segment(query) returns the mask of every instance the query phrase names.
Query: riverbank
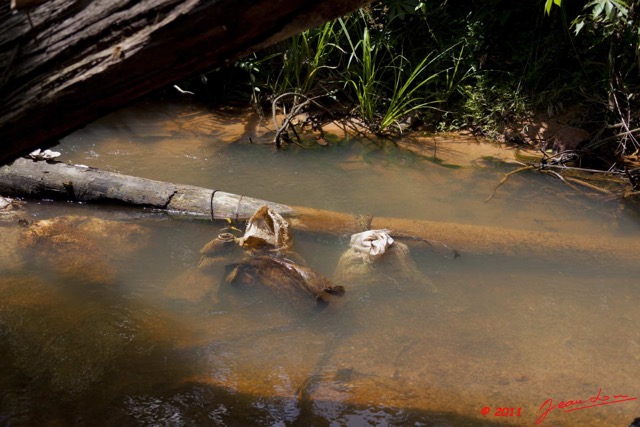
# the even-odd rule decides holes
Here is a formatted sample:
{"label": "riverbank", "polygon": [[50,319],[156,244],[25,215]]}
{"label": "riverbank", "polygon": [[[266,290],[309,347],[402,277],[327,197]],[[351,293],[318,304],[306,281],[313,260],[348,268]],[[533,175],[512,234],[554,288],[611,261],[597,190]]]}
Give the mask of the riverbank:
{"label": "riverbank", "polygon": [[[320,123],[315,115],[274,115],[270,123],[263,117],[256,128],[263,131],[255,133],[251,141],[258,140],[264,143],[277,145],[275,139],[270,140],[269,136],[285,132],[287,143],[309,148],[322,146],[349,138],[358,138],[379,145],[391,144],[445,167],[461,167],[477,165],[490,161],[517,165],[551,174],[570,186],[577,185],[582,189],[634,203],[640,195],[638,188],[640,177],[636,170],[640,167],[640,156],[636,154],[604,159],[604,153],[592,153],[589,133],[576,125],[582,113],[578,107],[558,115],[532,114],[528,118],[504,128],[503,133],[494,139],[478,136],[469,131],[449,132],[430,132],[419,130],[408,130],[395,136],[374,135],[357,119],[348,118]],[[272,126],[271,130],[266,123]]]}

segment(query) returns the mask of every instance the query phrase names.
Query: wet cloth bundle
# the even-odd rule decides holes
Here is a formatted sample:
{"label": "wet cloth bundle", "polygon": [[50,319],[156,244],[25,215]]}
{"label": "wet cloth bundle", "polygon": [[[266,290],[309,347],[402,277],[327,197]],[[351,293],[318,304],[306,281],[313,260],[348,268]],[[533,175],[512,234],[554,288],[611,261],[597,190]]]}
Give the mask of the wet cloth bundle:
{"label": "wet cloth bundle", "polygon": [[383,256],[386,251],[394,242],[393,238],[389,234],[389,230],[382,229],[380,230],[371,230],[351,235],[350,246],[356,251],[368,254],[373,259]]}
{"label": "wet cloth bundle", "polygon": [[435,287],[428,278],[419,271],[407,245],[393,240],[388,229],[380,229],[378,230],[370,230],[352,235],[350,241],[350,248],[343,253],[338,262],[334,275],[335,283],[348,285],[350,289],[361,285],[384,284],[392,283],[400,287],[404,287],[410,284],[423,284],[435,292]]}

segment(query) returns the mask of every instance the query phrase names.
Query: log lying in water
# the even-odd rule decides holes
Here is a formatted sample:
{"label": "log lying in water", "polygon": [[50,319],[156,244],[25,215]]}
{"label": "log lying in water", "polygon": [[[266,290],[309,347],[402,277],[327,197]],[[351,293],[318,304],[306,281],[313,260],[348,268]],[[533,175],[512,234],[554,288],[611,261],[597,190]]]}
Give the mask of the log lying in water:
{"label": "log lying in water", "polygon": [[19,158],[12,165],[0,167],[0,194],[36,198],[46,198],[86,202],[105,202],[157,209],[194,218],[247,220],[260,206],[268,205],[287,219],[294,230],[345,235],[363,231],[368,228],[388,228],[396,236],[410,236],[444,244],[450,248],[466,252],[537,258],[551,260],[570,258],[577,261],[595,262],[599,265],[624,262],[637,263],[637,255],[640,251],[640,242],[636,239],[597,239],[571,234],[527,231],[486,226],[468,225],[396,218],[368,217],[304,207],[291,206],[200,187],[175,184],[124,175],[92,168]]}
{"label": "log lying in water", "polygon": [[0,2],[0,133],[0,163],[39,148],[54,144],[65,134],[168,84],[189,78],[265,47],[303,30],[338,17],[366,4],[369,0],[266,0],[248,1],[226,0],[119,0],[97,1],[57,0],[13,0],[14,11],[9,10],[9,1]]}
{"label": "log lying in water", "polygon": [[247,219],[260,207],[267,204],[273,209],[285,215],[292,213],[292,209],[284,205],[201,187],[175,184],[119,174],[89,167],[56,162],[36,161],[25,158],[18,158],[10,165],[0,167],[0,194],[21,197],[99,203],[113,203],[164,210],[172,213],[207,219]]}
{"label": "log lying in water", "polygon": [[537,232],[488,226],[450,223],[399,218],[372,217],[364,229],[360,216],[337,212],[325,211],[303,207],[291,207],[294,213],[287,218],[292,228],[297,230],[318,231],[335,234],[350,234],[362,231],[366,228],[375,229],[389,229],[393,237],[405,237],[425,240],[431,244],[441,244],[455,251],[481,254],[536,258],[545,260],[584,261],[593,262],[599,265],[617,264],[621,262],[636,265],[640,248],[640,240],[631,238],[607,239],[563,233]]}

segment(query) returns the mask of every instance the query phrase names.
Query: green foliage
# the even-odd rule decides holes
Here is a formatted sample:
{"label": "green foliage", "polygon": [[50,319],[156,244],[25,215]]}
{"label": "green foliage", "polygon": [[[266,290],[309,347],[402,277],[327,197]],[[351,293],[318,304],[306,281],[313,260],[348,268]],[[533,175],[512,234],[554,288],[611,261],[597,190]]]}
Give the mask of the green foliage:
{"label": "green foliage", "polygon": [[[639,152],[640,143],[630,130],[640,124],[633,114],[637,107],[638,101],[637,94],[640,90],[640,82],[638,76],[640,65],[640,24],[638,20],[638,2],[626,3],[620,0],[592,0],[584,6],[581,12],[571,23],[576,35],[591,45],[589,51],[598,52],[604,60],[590,63],[592,72],[601,84],[590,92],[590,96],[606,108],[608,117],[604,119],[623,128],[624,132],[615,150],[619,152]],[[593,146],[600,146],[595,140]]]}
{"label": "green foliage", "polygon": [[591,9],[590,13],[579,16],[574,22],[576,34],[582,29],[586,22],[590,21],[593,26],[602,25],[604,36],[610,36],[620,30],[630,22],[626,21],[629,15],[629,6],[625,3],[619,0],[593,0],[583,7],[585,11]]}
{"label": "green foliage", "polygon": [[259,83],[260,69],[264,64],[268,64],[277,54],[273,54],[260,58],[255,54],[246,57],[238,61],[234,64],[237,68],[247,73],[249,77],[249,81],[248,83],[251,89],[251,102],[256,103],[258,102],[262,89]]}
{"label": "green foliage", "polygon": [[[416,0],[382,0],[349,15],[291,38],[269,49],[239,61],[234,68],[245,76],[244,87],[253,103],[268,102],[283,93],[293,92],[310,96],[330,110],[358,116],[375,133],[392,133],[403,128],[406,116],[422,118],[431,129],[470,129],[485,135],[495,136],[533,110],[556,112],[564,105],[585,104],[595,119],[588,130],[595,134],[601,128],[611,136],[610,124],[639,127],[638,108],[640,49],[640,0],[590,0],[581,3],[556,0],[514,2],[509,0],[435,0],[428,2]],[[228,70],[224,79],[209,79],[209,83],[228,80]],[[286,102],[295,102],[297,97],[287,97]]]}
{"label": "green foliage", "polygon": [[313,89],[321,70],[332,68],[329,64],[334,49],[341,49],[334,42],[336,35],[333,30],[336,22],[332,21],[327,23],[316,29],[307,31],[292,37],[278,48],[283,49],[282,65],[276,79],[269,84],[275,94],[291,91],[308,93]]}
{"label": "green foliage", "polygon": [[408,17],[416,14],[417,11],[424,11],[426,8],[426,3],[422,1],[416,0],[389,0],[385,2],[385,6],[388,11],[388,23],[396,19],[399,19],[403,21]]}
{"label": "green foliage", "polygon": [[[295,36],[264,53],[239,62],[237,66],[248,73],[254,102],[276,97],[280,94],[290,92],[313,96],[326,95],[326,100],[354,102],[355,110],[372,132],[385,133],[401,130],[400,122],[410,114],[415,114],[445,101],[446,97],[454,93],[456,84],[469,74],[468,70],[462,70],[464,47],[457,41],[452,45],[461,47],[456,56],[450,49],[432,41],[425,45],[411,45],[403,31],[396,31],[393,23],[403,21],[402,25],[418,25],[426,23],[418,18],[424,15],[424,2],[412,0],[394,0],[383,6],[377,5]],[[339,89],[338,97],[333,95]]]}
{"label": "green foliage", "polygon": [[392,125],[398,125],[400,119],[415,111],[429,107],[433,104],[441,102],[437,100],[427,101],[428,97],[423,93],[421,97],[418,91],[433,80],[438,77],[439,71],[429,74],[428,70],[434,62],[428,55],[409,73],[408,77],[403,77],[404,63],[409,62],[402,56],[395,57],[390,65],[394,73],[394,85],[387,105],[383,112],[382,118],[377,126],[379,132],[383,132]]}
{"label": "green foliage", "polygon": [[383,84],[378,75],[378,54],[380,51],[377,44],[372,48],[369,29],[365,27],[363,33],[363,37],[356,46],[352,46],[352,54],[349,61],[349,65],[354,57],[357,58],[357,52],[359,46],[361,49],[359,72],[351,72],[349,76],[345,78],[346,85],[351,86],[358,100],[358,104],[361,115],[365,122],[373,126],[376,120],[377,107],[380,102],[381,96],[380,88]]}
{"label": "green foliage", "polygon": [[487,137],[496,138],[511,124],[517,120],[525,117],[530,107],[525,96],[518,92],[516,88],[506,86],[495,82],[485,73],[478,73],[465,85],[460,86],[459,89],[462,93],[464,102],[459,106],[458,112],[451,122],[450,128],[457,129],[470,129]]}
{"label": "green foliage", "polygon": [[[410,60],[402,54],[393,54],[393,45],[383,39],[372,43],[370,30],[365,24],[362,37],[354,46],[351,42],[352,38],[347,38],[351,44],[351,53],[347,67],[343,74],[345,85],[353,90],[357,98],[359,111],[364,120],[375,133],[385,133],[392,125],[401,130],[399,123],[401,119],[413,112],[429,107],[439,101],[429,98],[421,89],[438,77],[439,71],[429,73],[430,68],[438,57],[431,59],[431,53],[427,54],[415,67],[411,68]],[[346,25],[342,21],[343,29],[348,33]]]}
{"label": "green foliage", "polygon": [[553,4],[554,4],[559,7],[561,7],[561,1],[563,0],[546,0],[544,10],[545,10],[545,14],[549,15]]}

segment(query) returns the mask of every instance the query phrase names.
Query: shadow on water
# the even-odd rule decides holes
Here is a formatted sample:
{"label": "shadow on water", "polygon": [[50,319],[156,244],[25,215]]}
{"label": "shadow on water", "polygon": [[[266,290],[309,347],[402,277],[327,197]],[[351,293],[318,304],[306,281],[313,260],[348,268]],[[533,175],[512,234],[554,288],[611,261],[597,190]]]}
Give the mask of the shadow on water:
{"label": "shadow on water", "polygon": [[[254,306],[226,307],[227,313],[211,313],[198,319],[206,325],[196,325],[186,320],[192,313],[178,313],[123,298],[106,290],[81,290],[74,285],[43,281],[39,278],[5,278],[1,287],[0,320],[0,355],[2,362],[0,366],[0,425],[156,425],[160,426],[209,425],[243,426],[248,425],[354,425],[497,426],[509,424],[491,421],[483,422],[459,414],[389,405],[349,403],[345,398],[355,382],[375,376],[352,368],[331,368],[336,348],[358,330],[344,330],[344,314],[330,319],[319,313],[301,317],[279,316],[274,307]],[[274,354],[273,345],[283,352],[301,353],[306,360]],[[322,397],[328,391],[338,392],[338,398]],[[252,388],[270,391],[262,394],[242,390]],[[314,331],[313,326],[322,321],[324,331]],[[231,324],[219,319],[233,317]]]}
{"label": "shadow on water", "polygon": [[[21,286],[46,300],[37,302],[31,297],[31,308],[16,309],[18,295],[2,295],[15,309],[9,310],[3,305],[1,321],[3,327],[0,339],[1,372],[0,425],[13,426],[47,425],[106,426],[120,425],[189,426],[221,425],[234,426],[261,425],[317,426],[344,425],[505,426],[510,424],[496,421],[484,421],[454,413],[376,404],[351,404],[339,399],[314,397],[322,381],[311,378],[297,389],[275,389],[269,395],[238,391],[232,387],[191,380],[193,376],[201,375],[201,358],[222,360],[224,365],[212,367],[218,371],[209,373],[211,379],[234,375],[232,363],[223,362],[232,340],[208,345],[195,351],[174,348],[179,336],[194,334],[157,313],[157,308],[149,316],[149,308],[142,306],[121,307],[116,321],[113,308],[108,315],[85,301],[82,310],[64,309],[54,295],[22,280]],[[344,389],[361,374],[349,369],[337,370],[329,385]],[[237,344],[242,346],[261,335],[278,335],[277,329],[270,332],[263,330],[237,337]],[[252,381],[264,381],[270,374],[266,371]]]}
{"label": "shadow on water", "polygon": [[358,426],[402,426],[411,425],[441,427],[467,426],[494,427],[513,425],[507,422],[475,419],[452,413],[442,413],[426,411],[413,408],[401,408],[348,405],[334,401],[326,401],[302,402],[294,398],[277,398],[266,396],[255,396],[239,393],[229,394],[227,391],[200,384],[187,384],[169,395],[139,396],[127,398],[123,406],[109,408],[107,417],[103,425],[129,425],[133,422],[148,425],[216,425],[239,426],[255,425],[266,426],[327,426],[331,425]]}

